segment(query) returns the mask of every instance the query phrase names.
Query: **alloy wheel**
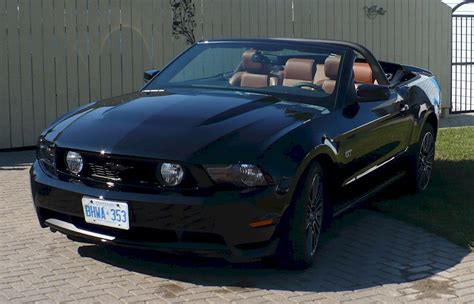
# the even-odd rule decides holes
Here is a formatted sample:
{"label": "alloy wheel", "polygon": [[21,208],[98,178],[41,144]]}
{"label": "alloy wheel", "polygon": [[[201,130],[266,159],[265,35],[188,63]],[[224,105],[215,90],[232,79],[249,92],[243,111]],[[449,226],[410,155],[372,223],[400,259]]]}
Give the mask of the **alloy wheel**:
{"label": "alloy wheel", "polygon": [[313,178],[310,188],[306,210],[307,219],[306,224],[306,237],[308,254],[312,257],[315,254],[319,240],[320,235],[322,226],[323,214],[323,188],[322,179],[320,174],[316,174]]}
{"label": "alloy wheel", "polygon": [[431,176],[433,167],[435,151],[434,137],[431,132],[428,132],[424,135],[420,149],[419,156],[417,171],[417,180],[419,184],[420,190],[425,190],[429,183]]}

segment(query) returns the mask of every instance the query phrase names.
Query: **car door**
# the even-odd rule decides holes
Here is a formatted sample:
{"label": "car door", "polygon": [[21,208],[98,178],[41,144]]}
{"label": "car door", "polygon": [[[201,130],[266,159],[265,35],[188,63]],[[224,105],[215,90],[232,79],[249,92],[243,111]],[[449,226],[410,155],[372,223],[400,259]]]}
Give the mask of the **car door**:
{"label": "car door", "polygon": [[404,152],[408,147],[413,125],[413,119],[409,113],[409,109],[404,100],[395,90],[392,90],[388,99],[358,102],[351,106],[350,116],[352,120],[353,128],[351,132],[350,145],[350,149],[345,152],[346,157],[350,157],[352,166],[353,175],[348,178],[344,184],[348,184],[367,175],[389,163]]}

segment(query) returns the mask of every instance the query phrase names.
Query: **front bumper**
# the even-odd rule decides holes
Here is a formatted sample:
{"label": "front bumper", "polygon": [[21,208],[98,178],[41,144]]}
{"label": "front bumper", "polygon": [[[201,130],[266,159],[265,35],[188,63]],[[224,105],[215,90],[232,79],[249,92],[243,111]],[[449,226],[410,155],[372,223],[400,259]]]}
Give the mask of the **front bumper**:
{"label": "front bumper", "polygon": [[[282,214],[288,203],[287,194],[278,194],[273,186],[253,192],[229,191],[216,192],[207,196],[185,196],[177,193],[157,194],[148,194],[124,192],[92,188],[79,183],[67,182],[48,176],[36,161],[31,168],[31,185],[33,198],[40,225],[65,234],[72,238],[92,243],[106,243],[121,246],[150,249],[179,254],[197,254],[205,256],[221,257],[233,261],[242,261],[253,260],[272,255],[276,249],[278,242],[275,231]],[[128,202],[129,207],[130,229],[126,231],[85,223],[81,200],[85,196]],[[269,218],[274,220],[274,225],[257,228],[250,227],[250,223]]]}

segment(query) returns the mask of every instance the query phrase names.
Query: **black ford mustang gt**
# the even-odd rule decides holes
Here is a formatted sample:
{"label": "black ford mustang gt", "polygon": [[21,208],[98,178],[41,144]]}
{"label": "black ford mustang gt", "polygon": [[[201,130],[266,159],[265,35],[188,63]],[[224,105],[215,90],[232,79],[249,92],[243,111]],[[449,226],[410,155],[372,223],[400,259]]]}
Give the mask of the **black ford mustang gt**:
{"label": "black ford mustang gt", "polygon": [[423,191],[428,186],[433,166],[441,89],[432,73],[418,68],[377,61],[365,47],[347,42],[279,39],[205,41],[197,43],[181,54],[161,71],[145,72],[147,83],[141,91],[92,103],[69,113],[55,122],[43,132],[39,140],[36,161],[31,170],[31,183],[34,203],[41,226],[63,233],[75,240],[165,251],[223,257],[234,261],[251,260],[272,256],[287,266],[306,267],[313,262],[320,234],[334,217],[399,179],[404,179],[406,187],[414,191]]}

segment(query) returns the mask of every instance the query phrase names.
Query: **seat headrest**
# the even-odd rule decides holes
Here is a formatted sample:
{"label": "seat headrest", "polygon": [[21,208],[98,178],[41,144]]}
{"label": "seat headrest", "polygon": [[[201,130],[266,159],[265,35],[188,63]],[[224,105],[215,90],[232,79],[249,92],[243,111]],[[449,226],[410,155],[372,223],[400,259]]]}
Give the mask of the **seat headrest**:
{"label": "seat headrest", "polygon": [[341,59],[340,56],[329,56],[325,61],[325,73],[328,78],[332,80],[337,80],[339,69]]}
{"label": "seat headrest", "polygon": [[290,58],[286,63],[284,73],[284,79],[295,79],[299,80],[312,82],[315,72],[315,61],[311,59]]}
{"label": "seat headrest", "polygon": [[353,67],[354,75],[354,83],[372,84],[374,83],[372,70],[369,64],[360,62],[355,62]]}
{"label": "seat headrest", "polygon": [[247,87],[258,88],[267,87],[269,84],[269,78],[267,75],[250,73],[243,73],[242,76],[240,86],[243,87]]}
{"label": "seat headrest", "polygon": [[261,64],[263,63],[253,61],[253,57],[257,51],[253,50],[246,50],[242,55],[242,69],[250,73],[259,74],[268,74],[271,70],[271,65],[269,64]]}

